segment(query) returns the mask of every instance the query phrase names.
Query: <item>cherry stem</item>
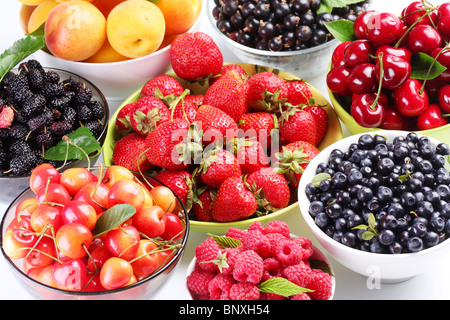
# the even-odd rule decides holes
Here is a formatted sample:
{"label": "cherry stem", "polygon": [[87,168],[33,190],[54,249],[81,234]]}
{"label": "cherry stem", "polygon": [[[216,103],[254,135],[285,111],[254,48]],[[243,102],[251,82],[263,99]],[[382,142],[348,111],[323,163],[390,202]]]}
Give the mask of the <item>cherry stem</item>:
{"label": "cherry stem", "polygon": [[[430,12],[436,9],[436,7],[428,7],[425,9],[421,9],[410,13],[409,15],[424,10],[427,12],[424,14],[412,24],[409,27],[404,34],[403,34],[395,45],[394,48],[398,48],[408,34],[411,30],[413,28],[424,18],[430,14]],[[401,18],[403,18],[407,16],[407,15],[403,17]]]}
{"label": "cherry stem", "polygon": [[378,55],[378,57],[380,64],[380,77],[378,89],[375,100],[374,101],[371,106],[370,106],[372,110],[375,110],[381,93],[382,88],[382,84],[384,75],[383,60],[383,54],[381,51]]}
{"label": "cherry stem", "polygon": [[442,48],[434,58],[428,70],[422,85],[421,89],[419,90],[419,94],[422,94],[425,89],[426,83],[429,80],[429,76],[432,69],[437,61],[438,58],[441,54],[443,52],[449,48],[449,47],[448,43],[444,48]]}

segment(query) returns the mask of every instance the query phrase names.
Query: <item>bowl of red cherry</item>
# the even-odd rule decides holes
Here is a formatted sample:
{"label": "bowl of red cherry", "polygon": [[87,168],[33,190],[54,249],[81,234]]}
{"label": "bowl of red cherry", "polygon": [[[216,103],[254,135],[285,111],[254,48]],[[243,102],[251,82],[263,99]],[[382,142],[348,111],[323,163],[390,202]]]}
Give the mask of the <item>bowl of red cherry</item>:
{"label": "bowl of red cherry", "polygon": [[420,1],[414,1],[404,8],[400,15],[369,10],[359,16],[350,28],[343,32],[344,36],[332,55],[327,76],[327,84],[331,102],[342,122],[352,134],[367,132],[374,130],[405,130],[418,132],[448,143],[450,142],[448,133],[450,129],[447,116],[450,112],[450,50],[446,45],[446,40],[450,35],[450,29],[447,25],[450,17],[450,3],[443,3],[437,6],[425,5]]}
{"label": "bowl of red cherry", "polygon": [[210,23],[220,36],[223,41],[236,57],[237,61],[246,63],[273,67],[296,75],[305,79],[313,78],[326,72],[328,59],[334,49],[339,42],[327,31],[325,24],[331,21],[342,19],[352,21],[369,7],[370,1],[366,0],[342,7],[336,8],[325,8],[326,5],[317,0],[271,1],[220,1],[208,1],[207,12]]}
{"label": "bowl of red cherry", "polygon": [[4,260],[16,277],[18,284],[22,285],[34,299],[148,299],[160,289],[177,267],[184,252],[189,232],[189,219],[184,206],[172,190],[157,180],[131,171],[121,166],[87,168],[83,167],[68,168],[61,172],[50,164],[46,163],[35,168],[30,179],[30,188],[21,193],[8,207],[0,224],[0,234],[1,250]]}
{"label": "bowl of red cherry", "polygon": [[308,225],[317,239],[329,254],[347,268],[372,280],[386,283],[403,281],[425,272],[450,253],[450,243],[448,239],[450,228],[450,181],[449,164],[446,159],[450,152],[449,146],[445,143],[415,132],[392,130],[380,132],[362,133],[348,137],[329,146],[313,159],[303,173],[298,190],[298,199],[303,222]]}

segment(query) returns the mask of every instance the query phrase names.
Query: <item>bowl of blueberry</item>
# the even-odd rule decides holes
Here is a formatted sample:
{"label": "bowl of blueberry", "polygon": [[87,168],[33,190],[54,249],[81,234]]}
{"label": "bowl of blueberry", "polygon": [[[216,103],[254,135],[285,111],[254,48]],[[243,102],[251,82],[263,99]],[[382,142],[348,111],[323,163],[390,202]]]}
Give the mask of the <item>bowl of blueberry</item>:
{"label": "bowl of blueberry", "polygon": [[[10,186],[0,197],[1,201],[7,203],[28,186],[30,174],[35,167],[43,162],[49,162],[57,168],[70,165],[78,165],[86,164],[87,159],[79,161],[69,157],[61,160],[48,160],[49,150],[57,145],[65,137],[71,137],[81,126],[90,130],[81,129],[77,132],[85,132],[101,146],[105,138],[109,119],[109,110],[107,101],[101,91],[92,83],[76,74],[59,69],[43,67],[39,61],[31,59],[20,64],[14,69],[5,75],[0,83],[0,181]],[[93,163],[101,152],[89,153],[89,161]],[[78,137],[87,136],[83,134]]]}
{"label": "bowl of blueberry", "polygon": [[430,137],[408,131],[393,130],[353,135],[331,145],[314,158],[303,173],[298,190],[299,205],[302,217],[320,243],[336,260],[349,269],[357,273],[382,282],[397,282],[406,280],[426,271],[431,266],[450,253],[450,243],[448,239],[450,232],[450,179],[448,157],[450,150],[448,145]]}
{"label": "bowl of blueberry", "polygon": [[223,41],[242,62],[266,66],[275,66],[279,69],[299,76],[305,79],[313,78],[326,72],[328,58],[339,42],[328,32],[324,23],[341,19],[354,21],[356,17],[368,9],[370,1],[366,0],[342,7],[329,8],[319,0],[271,0],[257,1],[243,0],[221,1],[220,0],[208,1],[207,8],[208,19]]}

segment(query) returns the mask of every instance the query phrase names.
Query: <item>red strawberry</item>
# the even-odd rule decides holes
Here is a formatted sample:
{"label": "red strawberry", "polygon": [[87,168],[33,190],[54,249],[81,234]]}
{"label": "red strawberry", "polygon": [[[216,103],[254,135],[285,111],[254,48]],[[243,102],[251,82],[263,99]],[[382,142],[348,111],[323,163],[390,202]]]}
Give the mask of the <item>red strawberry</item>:
{"label": "red strawberry", "polygon": [[194,81],[202,80],[208,77],[216,75],[221,71],[223,64],[223,56],[218,46],[210,36],[202,32],[198,32],[192,33],[188,32],[177,37],[172,43],[170,49],[170,59],[174,72],[182,79]]}
{"label": "red strawberry", "polygon": [[147,96],[152,96],[160,98],[163,98],[169,95],[173,95],[177,96],[181,94],[184,90],[184,89],[180,82],[172,76],[167,74],[160,74],[148,80],[144,85],[141,91],[140,96],[141,98]]}
{"label": "red strawberry", "polygon": [[250,112],[242,115],[238,122],[238,127],[242,130],[245,137],[254,138],[265,148],[270,148],[272,141],[272,135],[276,126],[274,114],[269,112]]}
{"label": "red strawberry", "polygon": [[185,101],[189,101],[193,103],[198,107],[204,104],[204,95],[200,94],[190,94],[185,97]]}
{"label": "red strawberry", "polygon": [[250,174],[246,179],[247,182],[254,192],[259,192],[259,197],[261,198],[260,205],[264,210],[274,211],[280,208],[284,208],[288,205],[290,198],[290,189],[284,175],[280,173],[276,173],[272,167],[266,167]]}
{"label": "red strawberry", "polygon": [[225,180],[220,187],[215,200],[212,206],[212,213],[214,221],[225,222],[229,222],[241,220],[249,217],[255,213],[257,208],[257,203],[255,197],[252,192],[248,190],[243,180],[239,177],[232,177]]}
{"label": "red strawberry", "polygon": [[169,120],[170,118],[170,111],[162,100],[152,96],[148,96],[140,99],[137,102],[134,109],[132,109],[129,115],[131,125],[135,131],[145,136],[146,136],[152,131],[159,125]]}
{"label": "red strawberry", "polygon": [[115,145],[112,157],[112,162],[116,165],[122,166],[130,170],[138,172],[145,172],[153,167],[151,163],[149,162],[145,153],[146,147],[145,141],[145,137],[137,133],[133,132],[126,135],[118,141]]}
{"label": "red strawberry", "polygon": [[297,187],[300,180],[302,174],[304,170],[312,159],[318,154],[319,154],[319,150],[312,144],[308,142],[304,141],[297,141],[288,144],[282,147],[282,151],[276,155],[278,159],[278,162],[275,169],[275,172],[284,174],[288,183],[293,187]]}
{"label": "red strawberry", "polygon": [[327,113],[325,109],[319,106],[315,106],[311,105],[313,106],[308,106],[303,108],[303,110],[311,114],[313,117],[315,121],[316,127],[316,139],[314,145],[318,145],[326,133],[328,128],[328,117]]}
{"label": "red strawberry", "polygon": [[232,151],[236,157],[240,167],[243,174],[249,174],[258,170],[264,167],[268,167],[270,164],[270,160],[266,154],[265,150],[259,142],[254,139],[238,138],[234,138],[230,143]]}
{"label": "red strawberry", "polygon": [[212,150],[205,153],[203,160],[199,168],[199,172],[201,180],[206,184],[214,188],[219,188],[223,181],[230,177],[240,177],[242,173],[241,174],[241,169],[236,158],[233,154],[228,151],[221,148],[216,148]]}
{"label": "red strawberry", "polygon": [[309,113],[295,107],[291,107],[280,115],[279,127],[280,125],[280,131],[279,129],[280,136],[288,142],[292,142],[300,140],[315,144],[316,138],[316,124],[313,116]]}
{"label": "red strawberry", "polygon": [[243,80],[248,80],[248,75],[244,68],[237,64],[226,64],[222,66],[222,69],[220,73],[216,76],[209,79],[209,86],[210,86],[219,79],[226,74],[231,71],[238,73]]}
{"label": "red strawberry", "polygon": [[187,170],[179,170],[167,169],[160,172],[154,176],[155,179],[163,183],[169,187],[181,200],[186,207],[188,211],[191,209],[193,203],[192,176]]}
{"label": "red strawberry", "polygon": [[184,141],[188,134],[189,124],[185,119],[172,119],[174,120],[169,120],[157,126],[156,129],[149,133],[146,139],[146,153],[147,157],[152,164],[168,169],[182,169],[186,168],[187,164],[180,160],[180,154],[176,147],[178,145]]}
{"label": "red strawberry", "polygon": [[132,127],[130,121],[130,113],[137,105],[137,100],[136,102],[132,102],[125,105],[120,109],[117,115],[115,126],[117,131],[125,130],[133,128]]}
{"label": "red strawberry", "polygon": [[7,106],[3,106],[0,113],[0,128],[6,128],[10,127],[14,119],[14,111],[11,107]]}
{"label": "red strawberry", "polygon": [[182,100],[172,107],[171,111],[173,119],[182,118],[186,119],[187,121],[192,122],[194,121],[196,116],[198,107],[197,106],[194,102],[184,99],[182,99]]}
{"label": "red strawberry", "polygon": [[309,105],[312,98],[312,92],[310,88],[306,82],[302,80],[294,79],[296,80],[287,80],[285,83],[288,93],[288,97],[287,102],[295,106],[302,104],[305,105]]}
{"label": "red strawberry", "polygon": [[274,112],[279,111],[281,106],[288,99],[288,94],[286,86],[284,85],[285,81],[280,77],[274,73],[267,71],[261,72],[253,75],[248,79],[249,89],[249,105],[256,110]]}
{"label": "red strawberry", "polygon": [[237,136],[238,127],[236,122],[228,115],[223,111],[215,107],[208,105],[203,105],[198,108],[196,117],[195,121],[203,132],[206,137],[212,136],[214,138],[212,142],[223,141],[227,141]]}
{"label": "red strawberry", "polygon": [[207,89],[204,99],[204,104],[211,105],[222,110],[230,116],[236,122],[240,119],[242,115],[250,111],[250,107],[248,103],[248,96],[249,84],[241,78],[239,74],[233,71],[232,71],[222,76]]}
{"label": "red strawberry", "polygon": [[216,190],[207,187],[201,189],[196,197],[193,204],[192,209],[196,220],[201,221],[210,222],[214,221],[212,215],[212,204],[215,199],[216,195]]}

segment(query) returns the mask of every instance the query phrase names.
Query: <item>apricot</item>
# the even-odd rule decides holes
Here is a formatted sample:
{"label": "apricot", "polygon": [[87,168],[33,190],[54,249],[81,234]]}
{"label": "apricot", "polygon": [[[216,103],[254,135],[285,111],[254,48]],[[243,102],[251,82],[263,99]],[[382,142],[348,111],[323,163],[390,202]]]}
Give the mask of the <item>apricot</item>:
{"label": "apricot", "polygon": [[37,29],[46,21],[49,14],[52,9],[56,7],[59,3],[55,0],[44,0],[42,3],[37,6],[31,15],[28,21],[27,28],[27,32],[30,33],[36,30]]}
{"label": "apricot", "polygon": [[105,17],[107,17],[113,8],[119,4],[127,0],[93,0],[91,3],[95,6],[103,13]]}
{"label": "apricot", "polygon": [[99,51],[89,58],[85,60],[84,61],[84,62],[93,63],[105,63],[116,62],[123,61],[131,59],[129,58],[124,56],[117,52],[110,44],[108,40],[109,39],[106,39],[103,46],[102,47]]}
{"label": "apricot", "polygon": [[93,5],[88,2],[80,0],[74,0],[62,3],[57,6],[49,13],[45,27],[45,38],[47,46],[51,53],[56,56],[63,59],[75,61],[82,61],[94,55],[103,45],[106,39],[106,20],[102,13]]}
{"label": "apricot", "polygon": [[163,14],[166,22],[166,34],[173,34],[171,35],[181,34],[186,32],[193,26],[201,11],[202,5],[202,0],[159,0],[156,4]]}
{"label": "apricot", "polygon": [[[72,0],[55,0],[60,3],[71,1]],[[91,2],[94,0],[83,0],[81,1]]]}
{"label": "apricot", "polygon": [[26,5],[33,6],[39,5],[39,4],[43,2],[43,0],[18,0],[22,3]]}
{"label": "apricot", "polygon": [[32,13],[36,8],[36,6],[31,6],[23,4],[20,9],[20,23],[21,27],[24,32],[28,32],[27,31],[28,22]]}
{"label": "apricot", "polygon": [[164,17],[160,9],[154,4],[145,0],[129,0],[119,4],[112,9],[107,19],[107,36],[111,45],[116,51],[125,56],[131,58],[138,58],[152,53],[158,49],[164,37],[165,27],[165,22]]}

